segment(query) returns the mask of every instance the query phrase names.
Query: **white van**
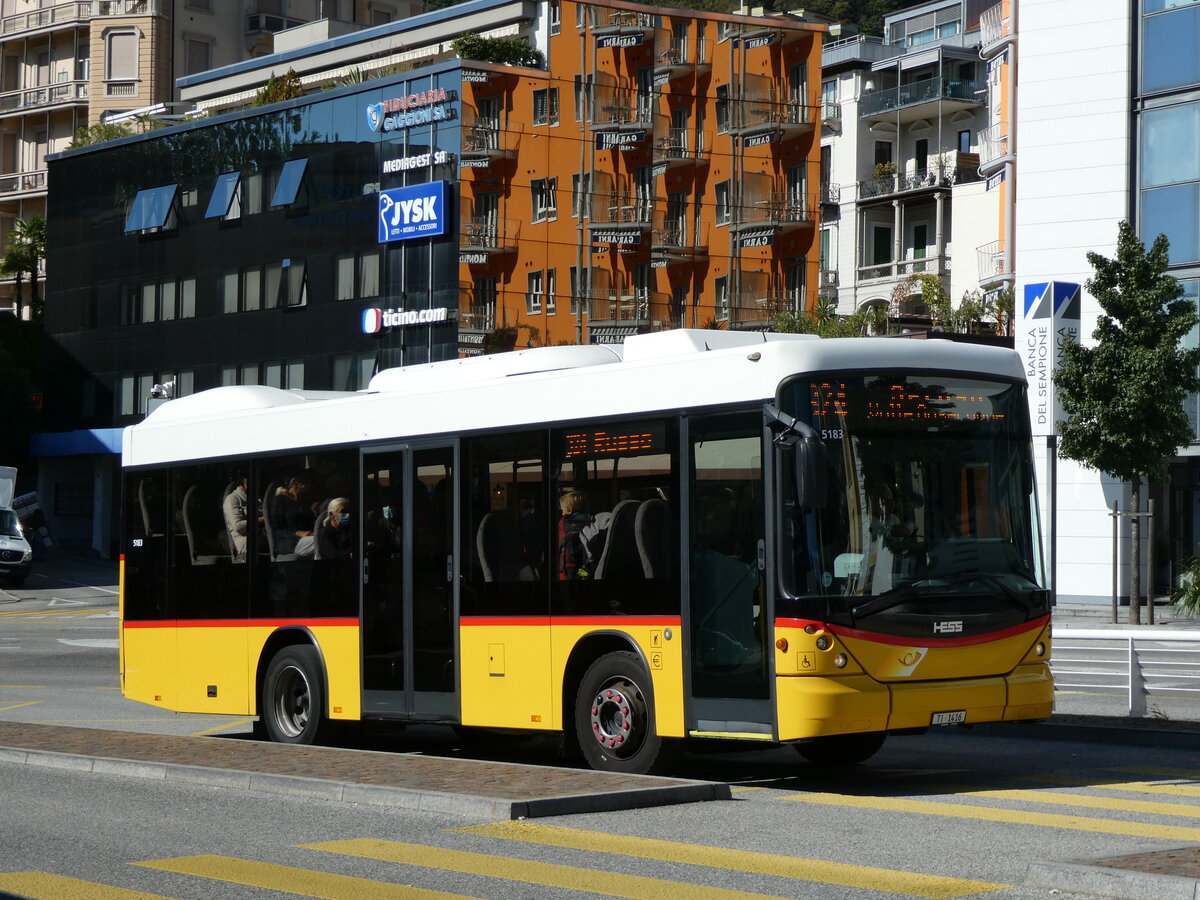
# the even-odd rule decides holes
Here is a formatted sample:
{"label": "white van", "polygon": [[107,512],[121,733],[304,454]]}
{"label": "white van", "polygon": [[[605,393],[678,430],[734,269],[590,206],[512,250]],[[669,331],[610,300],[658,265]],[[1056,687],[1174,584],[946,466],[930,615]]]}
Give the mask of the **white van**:
{"label": "white van", "polygon": [[32,563],[32,550],[24,535],[18,517],[11,508],[0,507],[0,576],[5,576],[10,587],[20,586],[24,582],[30,571]]}

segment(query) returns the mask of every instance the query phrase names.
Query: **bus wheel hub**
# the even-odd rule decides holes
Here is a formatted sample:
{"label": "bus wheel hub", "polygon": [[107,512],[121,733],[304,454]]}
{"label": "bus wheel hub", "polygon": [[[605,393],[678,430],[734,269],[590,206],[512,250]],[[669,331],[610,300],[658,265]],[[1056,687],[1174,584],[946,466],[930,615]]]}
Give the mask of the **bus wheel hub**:
{"label": "bus wheel hub", "polygon": [[625,690],[616,686],[603,689],[596,697],[591,708],[591,722],[592,730],[598,742],[609,747],[617,747],[624,743],[636,724],[634,707],[626,695]]}

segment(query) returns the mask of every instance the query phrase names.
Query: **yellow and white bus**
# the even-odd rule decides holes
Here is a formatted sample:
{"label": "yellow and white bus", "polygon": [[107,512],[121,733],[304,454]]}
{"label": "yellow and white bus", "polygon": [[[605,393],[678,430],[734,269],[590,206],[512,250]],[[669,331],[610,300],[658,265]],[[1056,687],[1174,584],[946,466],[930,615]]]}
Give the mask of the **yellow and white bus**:
{"label": "yellow and white bus", "polygon": [[868,758],[888,735],[938,725],[1039,719],[1051,713],[1049,592],[1044,588],[1024,376],[1015,352],[940,340],[822,339],[794,335],[678,330],[628,338],[623,344],[543,348],[381,371],[361,393],[319,393],[254,386],[223,387],[168,402],[125,433],[120,661],[123,691],[128,698],[180,712],[256,715],[271,740],[308,744],[339,723],[376,719],[498,730],[563,732],[595,768],[629,772],[663,771],[688,738],[795,745],[811,761],[844,763]]}

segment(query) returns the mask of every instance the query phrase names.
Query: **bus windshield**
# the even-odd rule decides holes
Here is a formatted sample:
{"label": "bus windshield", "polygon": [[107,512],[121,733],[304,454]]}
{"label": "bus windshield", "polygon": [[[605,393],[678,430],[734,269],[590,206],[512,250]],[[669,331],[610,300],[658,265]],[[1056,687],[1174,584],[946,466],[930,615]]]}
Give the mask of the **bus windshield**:
{"label": "bus windshield", "polygon": [[[1024,385],[942,374],[842,374],[802,379],[789,385],[783,398],[786,409],[815,430],[824,443],[826,483],[821,503],[800,509],[789,490],[784,492],[784,599],[778,613],[854,624],[865,621],[903,634],[905,622],[927,634],[928,616],[967,617],[966,631],[990,629],[1047,612],[1048,597],[1043,585],[1028,419],[1025,410]],[[794,471],[784,453],[784,478],[792,478]]]}

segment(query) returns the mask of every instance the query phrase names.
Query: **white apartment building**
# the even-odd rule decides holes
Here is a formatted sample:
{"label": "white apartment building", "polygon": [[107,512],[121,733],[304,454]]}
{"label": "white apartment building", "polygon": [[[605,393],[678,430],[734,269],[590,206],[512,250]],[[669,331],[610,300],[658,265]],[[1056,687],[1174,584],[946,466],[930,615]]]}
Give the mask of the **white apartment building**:
{"label": "white apartment building", "polygon": [[[991,123],[988,68],[981,56],[981,11],[988,5],[967,0],[936,0],[885,16],[883,38],[861,35],[830,39],[824,47],[822,61],[822,177],[821,292],[843,315],[870,305],[891,305],[898,286],[915,274],[936,274],[955,303],[967,292],[996,287],[994,255],[998,248],[998,196],[979,173],[981,150]],[[925,312],[911,295],[906,294],[892,312],[919,316]]]}
{"label": "white apartment building", "polygon": [[[67,148],[80,128],[139,111],[154,117],[177,113],[175,79],[275,51],[275,34],[319,21],[328,35],[384,23],[410,14],[410,0],[75,0],[55,3],[48,0],[0,0],[0,255],[16,219],[45,214],[46,155]],[[11,275],[0,278],[0,313],[13,308],[14,279]]]}

